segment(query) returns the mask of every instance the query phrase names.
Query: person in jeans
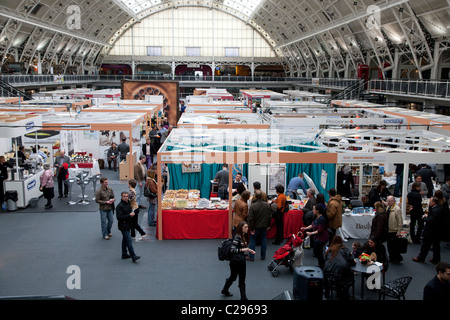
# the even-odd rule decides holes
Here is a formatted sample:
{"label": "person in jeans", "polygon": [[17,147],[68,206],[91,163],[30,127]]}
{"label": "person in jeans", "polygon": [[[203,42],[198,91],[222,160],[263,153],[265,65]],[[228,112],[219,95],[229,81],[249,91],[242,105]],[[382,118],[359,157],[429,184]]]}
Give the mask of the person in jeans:
{"label": "person in jeans", "polygon": [[[150,226],[156,226],[157,220],[157,197],[153,198],[148,198],[149,205],[148,212],[148,218],[147,218],[149,227]],[[146,186],[146,187],[150,188],[150,191],[156,195],[157,195],[158,188],[156,180],[156,172],[154,169],[150,169],[147,171]]]}
{"label": "person in jeans", "polygon": [[100,186],[95,193],[95,200],[99,205],[99,209],[101,221],[101,229],[104,240],[109,240],[112,235],[111,230],[113,223],[114,198],[114,193],[112,188],[108,187],[108,180],[105,176],[100,179]]}
{"label": "person in jeans", "polygon": [[132,220],[135,214],[128,199],[129,195],[127,191],[123,191],[121,194],[121,199],[120,203],[116,206],[116,211],[118,222],[118,228],[122,233],[122,259],[126,259],[131,258],[134,263],[136,260],[140,259],[140,256],[137,256],[134,250],[130,233],[131,228],[133,223]]}
{"label": "person in jeans", "polygon": [[[256,239],[261,239],[261,260],[264,260],[266,255],[266,232],[268,227],[270,227],[271,219],[271,211],[270,206],[267,201],[263,201],[262,196],[262,190],[255,190],[255,196],[256,200],[250,207],[248,218],[249,223],[250,235],[250,240],[249,249],[255,250],[256,243]],[[253,261],[254,259],[254,254],[250,252],[248,260]]]}

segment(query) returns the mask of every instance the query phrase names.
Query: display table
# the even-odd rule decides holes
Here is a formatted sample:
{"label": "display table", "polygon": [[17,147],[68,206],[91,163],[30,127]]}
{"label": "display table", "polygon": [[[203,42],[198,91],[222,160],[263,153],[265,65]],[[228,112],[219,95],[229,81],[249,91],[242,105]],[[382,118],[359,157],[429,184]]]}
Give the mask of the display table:
{"label": "display table", "polygon": [[372,222],[374,215],[372,214],[353,214],[349,215],[342,215],[342,235],[345,239],[349,238],[358,239],[368,239],[370,234]]}
{"label": "display table", "polygon": [[[302,220],[303,216],[303,210],[290,210],[284,214],[283,218],[284,232],[284,238],[289,238],[293,234],[297,234],[304,225]],[[270,228],[267,233],[267,238],[275,238],[276,234],[276,227],[274,219],[272,219]]]}
{"label": "display table", "polygon": [[221,239],[228,238],[228,220],[229,214],[228,210],[162,210],[163,227],[162,232],[163,239]]}
{"label": "display table", "polygon": [[89,173],[88,177],[96,175],[101,173],[98,161],[93,161],[95,162],[83,163],[71,163],[71,165],[69,168],[69,177],[72,178],[76,178],[78,174],[82,171],[89,172]]}

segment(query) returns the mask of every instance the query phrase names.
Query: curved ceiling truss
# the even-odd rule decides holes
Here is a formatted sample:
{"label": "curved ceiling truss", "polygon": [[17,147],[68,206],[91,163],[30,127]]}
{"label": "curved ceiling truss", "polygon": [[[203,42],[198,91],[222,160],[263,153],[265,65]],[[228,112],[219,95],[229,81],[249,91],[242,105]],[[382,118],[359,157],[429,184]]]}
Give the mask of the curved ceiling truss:
{"label": "curved ceiling truss", "polygon": [[2,66],[10,54],[20,61],[29,63],[39,57],[45,74],[52,64],[57,64],[77,66],[79,71],[97,69],[109,49],[122,34],[135,23],[159,11],[186,6],[201,6],[223,11],[245,21],[264,37],[276,52],[289,75],[298,76],[334,76],[345,77],[360,64],[380,66],[383,71],[395,70],[401,58],[408,57],[410,64],[417,68],[420,76],[427,70],[431,70],[431,78],[437,78],[436,72],[440,56],[450,47],[450,1],[442,0],[284,0],[113,0],[106,1],[93,0],[5,0],[0,3],[0,57]]}

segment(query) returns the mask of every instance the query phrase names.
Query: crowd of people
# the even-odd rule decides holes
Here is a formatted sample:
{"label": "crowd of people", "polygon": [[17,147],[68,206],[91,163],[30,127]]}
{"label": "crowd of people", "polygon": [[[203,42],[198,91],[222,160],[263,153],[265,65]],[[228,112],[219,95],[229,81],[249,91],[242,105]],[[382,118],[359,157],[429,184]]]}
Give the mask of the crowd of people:
{"label": "crowd of people", "polygon": [[[334,188],[328,190],[328,202],[322,193],[316,194],[313,189],[304,190],[305,186],[302,175],[294,178],[286,193],[293,200],[298,190],[309,199],[303,210],[303,222],[302,233],[309,238],[313,256],[317,258],[318,266],[325,273],[325,289],[327,289],[327,275],[333,274],[353,281],[354,273],[351,268],[356,264],[359,257],[364,254],[370,257],[371,261],[379,264],[384,275],[389,269],[390,263],[399,264],[403,261],[402,252],[402,232],[404,223],[400,207],[395,198],[388,190],[384,179],[373,189],[365,205],[371,206],[375,213],[371,224],[370,235],[365,243],[353,242],[351,251],[343,243],[343,239],[335,233],[342,225],[343,203],[342,198],[354,196],[351,172],[342,169],[340,193]],[[424,262],[428,252],[432,250],[430,262],[436,265],[437,275],[429,282],[424,290],[424,300],[432,296],[442,299],[450,297],[449,284],[450,271],[446,262],[440,260],[440,241],[449,241],[448,229],[444,228],[450,216],[448,201],[450,185],[450,177],[446,177],[446,184],[431,194],[426,214],[422,210],[422,198],[430,195],[429,191],[433,187],[427,187],[426,192],[420,190],[423,183],[416,172],[415,181],[411,183],[411,190],[408,195],[411,220],[411,240],[415,243],[421,243],[420,251],[413,261]],[[240,234],[240,239],[247,236],[249,241],[235,241],[233,251],[247,256],[240,258],[243,270],[245,270],[245,261],[255,261],[256,244],[259,239],[261,248],[260,257],[263,261],[266,256],[266,235],[273,218],[277,230],[283,230],[283,215],[286,211],[287,201],[283,185],[276,186],[276,199],[268,200],[266,195],[261,191],[259,182],[254,182],[255,191],[251,201],[250,194],[245,187],[237,188],[237,194],[233,197],[234,209],[234,234]],[[230,296],[228,289],[239,274],[239,288],[245,287],[245,271],[237,272],[230,262],[231,275],[226,281],[222,294]],[[283,241],[283,235],[276,234],[273,244],[280,245]],[[339,298],[348,299],[348,289],[338,293]],[[228,179],[228,171],[222,175]],[[250,249],[242,251],[242,247]],[[417,222],[419,228],[414,228]],[[246,299],[245,294],[240,297]]]}
{"label": "crowd of people", "polygon": [[[325,275],[325,289],[327,289],[327,275],[332,274],[353,279],[354,275],[351,268],[359,256],[366,254],[381,265],[383,274],[388,271],[390,263],[400,264],[403,260],[398,239],[403,228],[403,220],[401,210],[394,197],[388,193],[385,183],[381,182],[375,187],[369,200],[375,212],[371,225],[370,235],[365,243],[353,242],[351,250],[345,246],[341,237],[335,233],[342,226],[343,196],[334,188],[328,189],[328,202],[322,193],[316,194],[313,189],[307,189],[300,174],[286,191],[282,185],[276,185],[276,196],[271,199],[262,191],[260,181],[253,182],[253,195],[248,189],[247,184],[241,173],[236,174],[233,181],[232,194],[228,194],[229,171],[225,164],[222,169],[216,174],[215,179],[219,186],[219,195],[223,200],[232,197],[233,216],[231,257],[229,264],[230,272],[221,291],[224,296],[233,296],[229,289],[237,279],[241,299],[246,301],[246,263],[254,261],[258,253],[261,260],[266,260],[267,242],[267,232],[275,225],[276,231],[273,244],[280,245],[284,240],[283,216],[289,209],[288,198],[294,190],[302,189],[308,200],[304,210],[302,234],[310,239],[313,256],[317,258],[318,267],[322,269]],[[129,191],[122,192],[119,204],[115,207],[115,196],[105,177],[100,180],[101,186],[96,193],[96,201],[99,205],[102,236],[107,240],[111,238],[112,213],[115,209],[119,228],[122,234],[122,258],[136,262],[140,257],[135,253],[132,241],[139,231],[141,240],[147,236],[138,223],[139,210],[146,208],[143,201],[147,196],[149,227],[156,224],[157,187],[156,176],[156,165],[144,153],[134,167],[134,178],[128,181]],[[440,261],[440,241],[445,239],[444,218],[450,214],[448,208],[448,190],[450,186],[450,177],[447,186],[435,191],[429,201],[427,212],[423,213],[422,200],[423,194],[421,187],[423,182],[416,175],[408,196],[411,220],[411,238],[414,243],[421,243],[420,251],[413,261],[424,262],[428,252],[432,249],[431,262],[436,265],[437,275],[428,283],[424,293],[424,298],[440,296],[448,296],[448,280],[450,271],[446,262]],[[346,196],[353,195],[351,182],[348,182],[350,172],[342,170],[344,188],[338,189]],[[348,291],[338,292],[338,298],[348,299]],[[260,246],[259,252],[255,249]]]}

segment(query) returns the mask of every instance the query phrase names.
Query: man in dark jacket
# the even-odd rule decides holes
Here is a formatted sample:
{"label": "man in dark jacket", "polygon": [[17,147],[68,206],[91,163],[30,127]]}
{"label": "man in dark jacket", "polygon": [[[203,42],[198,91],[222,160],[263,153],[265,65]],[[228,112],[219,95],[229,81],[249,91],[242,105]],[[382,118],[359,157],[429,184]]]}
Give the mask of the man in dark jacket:
{"label": "man in dark jacket", "polygon": [[[271,219],[271,211],[270,206],[267,201],[263,201],[262,196],[262,190],[256,190],[255,195],[256,201],[251,204],[248,217],[250,233],[251,236],[249,246],[250,249],[254,250],[256,245],[256,238],[261,239],[261,259],[264,260],[266,253],[266,232],[268,227],[270,227]],[[253,261],[254,259],[254,254],[250,253],[248,260]]]}
{"label": "man in dark jacket", "polygon": [[122,241],[122,259],[127,259],[131,257],[132,261],[135,262],[141,257],[135,254],[130,233],[132,225],[132,218],[135,214],[132,208],[128,198],[129,197],[128,192],[125,191],[121,193],[121,202],[117,205],[116,209],[116,213],[118,221],[118,228],[122,233],[123,238]]}
{"label": "man in dark jacket", "polygon": [[442,261],[436,264],[436,269],[437,273],[435,277],[428,282],[423,291],[423,300],[440,301],[449,301],[450,297],[450,264]]}
{"label": "man in dark jacket", "polygon": [[443,208],[439,205],[439,201],[437,197],[432,197],[429,202],[429,214],[424,214],[423,219],[425,223],[422,235],[423,239],[419,255],[411,259],[416,262],[424,262],[427,255],[432,246],[433,256],[429,261],[435,264],[440,261],[440,241],[442,232],[441,228],[443,224]]}

